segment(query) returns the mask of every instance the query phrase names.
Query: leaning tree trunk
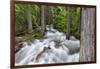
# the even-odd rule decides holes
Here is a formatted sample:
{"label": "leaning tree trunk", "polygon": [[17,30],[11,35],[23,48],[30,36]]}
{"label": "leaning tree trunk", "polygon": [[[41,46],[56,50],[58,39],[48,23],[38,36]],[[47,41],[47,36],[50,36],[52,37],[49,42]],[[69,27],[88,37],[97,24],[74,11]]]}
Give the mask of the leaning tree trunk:
{"label": "leaning tree trunk", "polygon": [[80,54],[80,62],[94,61],[95,61],[95,34],[94,29],[95,23],[93,22],[95,22],[94,18],[95,20],[94,15],[95,9],[93,8],[82,8],[81,15],[81,41]]}
{"label": "leaning tree trunk", "polygon": [[27,8],[27,16],[28,28],[28,33],[32,33],[33,29],[32,28],[32,23],[31,10],[31,5],[28,5]]}

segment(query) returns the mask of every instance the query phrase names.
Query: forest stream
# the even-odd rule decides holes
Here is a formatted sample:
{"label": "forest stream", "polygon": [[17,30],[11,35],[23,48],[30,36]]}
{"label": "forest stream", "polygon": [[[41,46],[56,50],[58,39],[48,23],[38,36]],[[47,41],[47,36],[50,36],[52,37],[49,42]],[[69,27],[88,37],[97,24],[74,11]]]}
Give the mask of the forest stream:
{"label": "forest stream", "polygon": [[47,25],[46,27],[46,31],[45,34],[42,39],[34,39],[34,41],[32,41],[29,45],[28,42],[23,42],[23,44],[21,45],[23,45],[17,53],[16,51],[15,58],[15,64],[18,65],[26,65],[39,64],[60,63],[76,62],[79,62],[79,56],[80,44],[80,40],[75,38],[74,36],[70,36],[69,40],[68,38],[67,40],[66,37],[65,33],[61,32],[60,32],[52,27],[52,26]]}

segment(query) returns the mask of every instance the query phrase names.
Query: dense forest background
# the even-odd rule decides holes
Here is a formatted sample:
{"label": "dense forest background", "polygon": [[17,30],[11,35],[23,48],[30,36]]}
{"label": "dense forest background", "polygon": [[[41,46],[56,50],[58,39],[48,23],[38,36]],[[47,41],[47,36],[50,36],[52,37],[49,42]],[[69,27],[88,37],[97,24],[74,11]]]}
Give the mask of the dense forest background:
{"label": "dense forest background", "polygon": [[34,4],[36,5],[32,4],[33,5],[27,4],[29,5],[25,4],[15,4],[15,33],[16,37],[20,37],[18,36],[22,37],[22,39],[18,39],[16,38],[15,42],[18,43],[24,41],[29,41],[35,38],[40,38],[44,35],[45,31],[45,26],[47,25],[51,25],[56,29],[61,32],[64,32],[65,33],[67,38],[69,38],[69,36],[74,36],[78,39],[80,39],[80,14],[81,16],[80,11],[80,7],[76,7],[62,6],[54,6],[38,5]]}

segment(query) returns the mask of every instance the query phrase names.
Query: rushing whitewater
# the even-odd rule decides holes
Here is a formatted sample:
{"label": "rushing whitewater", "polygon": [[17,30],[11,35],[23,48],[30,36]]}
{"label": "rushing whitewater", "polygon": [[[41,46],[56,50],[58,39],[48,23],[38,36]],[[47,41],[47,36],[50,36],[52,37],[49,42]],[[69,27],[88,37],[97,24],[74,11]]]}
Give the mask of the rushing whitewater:
{"label": "rushing whitewater", "polygon": [[18,65],[22,65],[37,64],[41,64],[56,63],[60,63],[75,62],[79,62],[79,53],[80,45],[80,41],[73,36],[70,36],[70,37],[69,41],[67,38],[66,40],[66,35],[62,32],[60,32],[53,28],[52,26],[48,25],[47,24],[46,31],[46,32],[43,38],[41,39],[34,39],[34,40],[30,45],[26,42],[23,42],[23,46],[15,55],[15,64]]}

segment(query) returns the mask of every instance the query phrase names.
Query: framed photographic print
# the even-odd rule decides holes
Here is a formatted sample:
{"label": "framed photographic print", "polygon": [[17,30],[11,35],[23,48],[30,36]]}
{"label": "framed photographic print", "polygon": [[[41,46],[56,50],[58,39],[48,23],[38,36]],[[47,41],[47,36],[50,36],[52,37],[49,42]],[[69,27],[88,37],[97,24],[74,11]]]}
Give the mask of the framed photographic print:
{"label": "framed photographic print", "polygon": [[96,63],[96,6],[94,5],[82,5],[72,4],[54,3],[35,2],[33,1],[11,1],[11,69],[20,68],[36,67],[49,66],[68,65],[80,64],[95,63]]}

